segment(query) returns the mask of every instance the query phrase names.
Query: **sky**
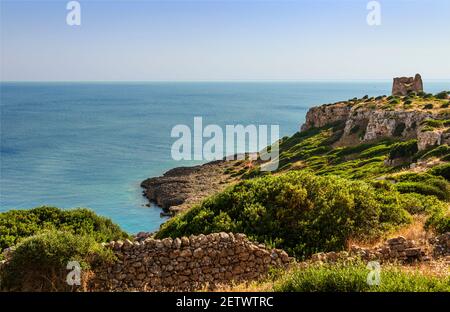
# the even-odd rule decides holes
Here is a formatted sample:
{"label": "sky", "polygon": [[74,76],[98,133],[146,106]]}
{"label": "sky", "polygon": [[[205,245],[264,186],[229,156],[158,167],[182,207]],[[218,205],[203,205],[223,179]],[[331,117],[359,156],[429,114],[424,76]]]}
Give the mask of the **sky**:
{"label": "sky", "polygon": [[390,79],[395,76],[410,76],[420,72],[425,79],[450,79],[450,0],[380,0],[381,26],[369,26],[366,20],[368,13],[367,0],[241,0],[165,1],[143,0],[79,0],[81,7],[81,26],[69,26],[66,22],[68,0],[0,0],[0,81],[192,81],[255,80],[351,80]]}

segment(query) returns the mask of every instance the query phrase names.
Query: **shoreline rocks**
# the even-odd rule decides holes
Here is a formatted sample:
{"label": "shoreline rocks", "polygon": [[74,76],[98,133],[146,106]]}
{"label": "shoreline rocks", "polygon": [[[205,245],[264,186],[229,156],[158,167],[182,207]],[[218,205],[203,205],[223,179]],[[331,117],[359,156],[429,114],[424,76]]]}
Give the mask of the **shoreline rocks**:
{"label": "shoreline rocks", "polygon": [[235,164],[238,160],[219,160],[200,165],[189,167],[177,167],[165,172],[162,176],[150,178],[145,180],[141,183],[141,187],[144,189],[143,194],[149,201],[154,203],[163,209],[162,216],[171,216],[199,202],[206,197],[222,190],[233,181],[230,175],[225,173],[225,169]]}

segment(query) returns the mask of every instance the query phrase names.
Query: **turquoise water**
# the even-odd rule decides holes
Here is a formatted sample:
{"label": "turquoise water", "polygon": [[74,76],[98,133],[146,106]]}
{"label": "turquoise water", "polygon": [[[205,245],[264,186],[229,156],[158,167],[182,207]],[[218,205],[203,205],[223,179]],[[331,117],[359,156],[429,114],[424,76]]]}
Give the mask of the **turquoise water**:
{"label": "turquoise water", "polygon": [[[156,230],[163,221],[159,215],[160,209],[154,206],[145,207],[146,201],[138,184],[145,178],[158,175],[173,167],[194,163],[178,162],[171,159],[170,148],[174,140],[170,136],[171,128],[177,124],[193,125],[193,116],[203,116],[203,124],[280,124],[280,136],[293,134],[304,120],[307,109],[315,105],[369,95],[390,94],[390,82],[318,82],[210,83],[162,83],[1,83],[1,152],[0,211],[18,208],[29,208],[42,205],[51,205],[63,208],[88,207],[100,214],[111,218],[129,232],[148,231]],[[450,89],[450,82],[425,82],[428,92],[436,92]]]}

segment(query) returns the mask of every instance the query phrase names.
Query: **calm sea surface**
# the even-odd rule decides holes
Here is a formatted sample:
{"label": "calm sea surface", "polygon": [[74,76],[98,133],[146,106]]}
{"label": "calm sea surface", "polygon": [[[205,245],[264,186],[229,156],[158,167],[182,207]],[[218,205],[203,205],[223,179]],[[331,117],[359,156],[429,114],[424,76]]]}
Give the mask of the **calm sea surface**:
{"label": "calm sea surface", "polygon": [[[174,139],[170,137],[171,128],[177,124],[193,126],[193,116],[203,116],[203,124],[257,124],[279,124],[281,136],[293,134],[302,122],[309,107],[366,95],[390,94],[391,82],[336,82],[186,83],[0,83],[1,109],[1,144],[0,211],[35,207],[42,205],[51,205],[63,208],[88,207],[100,214],[111,218],[129,232],[148,231],[156,230],[163,221],[159,216],[160,210],[157,206],[145,207],[146,201],[138,184],[145,178],[160,175],[165,171],[176,166],[194,164],[186,162],[177,162],[171,159],[170,149]],[[450,89],[450,82],[425,82],[426,91],[434,93]]]}

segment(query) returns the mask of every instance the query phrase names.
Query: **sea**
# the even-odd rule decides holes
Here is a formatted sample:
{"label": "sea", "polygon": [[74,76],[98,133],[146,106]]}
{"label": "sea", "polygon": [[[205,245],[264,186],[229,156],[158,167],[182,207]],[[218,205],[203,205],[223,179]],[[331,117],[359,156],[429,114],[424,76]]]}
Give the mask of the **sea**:
{"label": "sea", "polygon": [[[202,117],[203,127],[214,124],[224,127],[228,125],[279,125],[280,137],[294,134],[304,121],[307,110],[312,106],[350,99],[354,97],[388,95],[391,90],[391,81],[329,81],[247,82],[0,82],[0,212],[16,209],[26,209],[44,205],[69,209],[79,207],[87,207],[99,214],[110,218],[125,230],[131,233],[155,231],[167,219],[160,217],[161,209],[153,204],[149,205],[143,196],[140,182],[147,178],[161,175],[170,168],[198,164],[205,161],[173,160],[171,148],[176,139],[170,135],[174,126],[183,125],[193,128],[194,117]],[[424,81],[426,91],[433,93],[450,89],[450,81]]]}

